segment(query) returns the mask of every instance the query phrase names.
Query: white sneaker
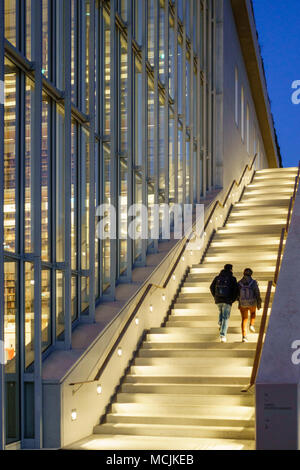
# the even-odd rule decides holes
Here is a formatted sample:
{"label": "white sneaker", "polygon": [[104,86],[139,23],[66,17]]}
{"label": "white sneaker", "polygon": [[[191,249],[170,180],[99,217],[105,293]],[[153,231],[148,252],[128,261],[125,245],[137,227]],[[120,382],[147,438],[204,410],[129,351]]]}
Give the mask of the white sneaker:
{"label": "white sneaker", "polygon": [[255,333],[255,327],[251,325],[250,324],[249,330],[253,333]]}
{"label": "white sneaker", "polygon": [[226,343],[227,341],[226,337],[222,336],[221,335],[220,340],[222,343]]}
{"label": "white sneaker", "polygon": [[245,343],[249,342],[247,338],[248,337],[243,337],[242,340],[243,343]]}

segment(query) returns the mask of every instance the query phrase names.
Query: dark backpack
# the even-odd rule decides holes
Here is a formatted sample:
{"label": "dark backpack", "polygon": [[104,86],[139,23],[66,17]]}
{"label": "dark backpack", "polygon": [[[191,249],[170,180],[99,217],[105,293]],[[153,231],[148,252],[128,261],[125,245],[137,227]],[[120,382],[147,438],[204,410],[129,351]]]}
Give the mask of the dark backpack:
{"label": "dark backpack", "polygon": [[218,276],[215,289],[215,296],[220,297],[229,298],[231,295],[231,280],[229,276]]}
{"label": "dark backpack", "polygon": [[240,304],[243,305],[247,306],[255,303],[256,299],[255,293],[253,288],[254,286],[254,280],[250,280],[252,281],[247,285],[246,285],[241,282],[239,282],[240,293],[239,296]]}

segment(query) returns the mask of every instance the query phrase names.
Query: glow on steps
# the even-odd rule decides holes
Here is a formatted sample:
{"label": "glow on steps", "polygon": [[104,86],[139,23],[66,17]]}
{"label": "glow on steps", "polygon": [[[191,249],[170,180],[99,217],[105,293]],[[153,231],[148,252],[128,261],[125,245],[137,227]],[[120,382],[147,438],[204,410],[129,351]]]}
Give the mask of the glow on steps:
{"label": "glow on steps", "polygon": [[209,291],[210,282],[226,263],[233,262],[235,275],[240,278],[245,267],[251,267],[259,284],[264,299],[267,283],[274,275],[281,229],[285,226],[290,197],[292,197],[297,168],[277,170],[264,170],[257,172],[253,181],[247,188],[241,201],[235,204],[225,227],[217,231],[202,264],[197,259],[191,268],[186,280],[173,304],[166,324],[159,328],[153,328],[149,331],[130,368],[122,380],[119,390],[110,407],[103,424],[95,426],[94,434],[70,447],[81,449],[249,449],[255,449],[255,422],[254,395],[241,393],[242,388],[248,384],[250,379],[261,317],[261,310],[256,318],[256,334],[249,333],[249,343],[241,343],[241,318],[236,303],[233,307],[228,332],[228,343],[220,343],[217,321],[218,313]]}

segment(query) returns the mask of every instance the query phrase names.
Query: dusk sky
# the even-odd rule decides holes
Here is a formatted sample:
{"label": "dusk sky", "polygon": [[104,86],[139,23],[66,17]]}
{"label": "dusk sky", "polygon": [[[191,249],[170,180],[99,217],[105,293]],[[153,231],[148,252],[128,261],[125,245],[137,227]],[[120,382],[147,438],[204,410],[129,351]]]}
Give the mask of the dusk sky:
{"label": "dusk sky", "polygon": [[297,166],[300,159],[300,104],[296,105],[292,103],[291,98],[293,92],[292,83],[296,80],[300,80],[300,0],[253,0],[256,22],[262,54],[264,61],[269,95],[280,147],[283,159],[283,166]]}

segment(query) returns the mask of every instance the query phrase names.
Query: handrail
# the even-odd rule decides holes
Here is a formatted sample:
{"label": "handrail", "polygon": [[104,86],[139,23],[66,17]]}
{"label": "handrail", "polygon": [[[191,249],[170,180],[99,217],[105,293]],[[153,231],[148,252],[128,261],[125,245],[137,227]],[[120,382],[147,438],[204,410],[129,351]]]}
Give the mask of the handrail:
{"label": "handrail", "polygon": [[275,271],[273,282],[269,280],[264,304],[264,309],[261,321],[259,336],[256,349],[252,372],[249,385],[244,389],[243,388],[242,392],[246,392],[250,390],[255,383],[261,356],[263,341],[263,339],[265,332],[267,316],[268,311],[271,297],[271,293],[272,287],[276,287],[279,275],[281,261],[283,250],[284,240],[289,230],[290,225],[290,221],[292,213],[293,204],[295,200],[297,188],[300,180],[300,162],[299,160],[298,172],[295,181],[294,191],[293,195],[290,199],[289,207],[288,212],[286,224],[284,228],[282,228],[279,246]]}
{"label": "handrail", "polygon": [[[166,288],[185,250],[187,245],[194,234],[193,230],[186,238],[182,248],[165,281],[162,286],[154,285],[156,284],[149,283],[128,319],[114,343],[107,354],[103,362],[94,379],[69,383],[70,386],[82,385],[90,383],[94,383],[98,381],[103,373],[110,359],[118,347],[122,338],[123,338],[136,314],[148,295],[152,287],[163,289]],[[232,183],[223,203],[221,203],[218,199],[209,215],[203,230],[205,231],[217,207],[225,208],[227,202],[232,191],[235,185],[238,189],[242,182],[247,170],[252,171],[254,165],[257,157],[256,153],[250,166],[247,164],[238,182],[235,179]]]}
{"label": "handrail", "polygon": [[255,155],[252,162],[250,167],[247,163],[238,183],[236,179],[233,181],[227,193],[223,203],[222,204],[219,200],[215,203],[213,208],[204,227],[205,231],[207,227],[210,222],[217,207],[225,208],[226,205],[232,191],[235,185],[238,188],[241,184],[244,177],[247,171],[247,170],[252,171],[254,165],[257,157],[257,153]]}
{"label": "handrail", "polygon": [[250,388],[254,385],[256,378],[260,361],[263,343],[263,339],[265,332],[267,317],[271,296],[271,292],[273,285],[273,281],[269,281],[268,284],[266,295],[264,303],[264,308],[262,316],[259,334],[255,355],[253,367],[249,385],[244,389],[243,388],[242,392],[248,392]]}

